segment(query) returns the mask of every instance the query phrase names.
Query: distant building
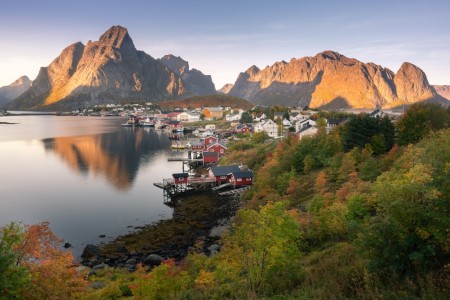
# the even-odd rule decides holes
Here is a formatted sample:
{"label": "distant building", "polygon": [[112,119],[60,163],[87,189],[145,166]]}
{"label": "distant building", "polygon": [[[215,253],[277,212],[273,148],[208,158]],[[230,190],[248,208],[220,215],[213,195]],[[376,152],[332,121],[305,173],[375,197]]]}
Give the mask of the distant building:
{"label": "distant building", "polygon": [[203,154],[203,164],[205,165],[209,165],[218,163],[219,157],[218,153],[214,152],[208,152],[204,151]]}
{"label": "distant building", "polygon": [[209,108],[205,108],[202,112],[205,117],[206,120],[210,120],[215,119],[213,118],[219,119],[223,117],[223,112],[222,108],[218,107],[211,107]]}
{"label": "distant building", "polygon": [[211,167],[209,170],[209,175],[210,177],[214,177],[216,178],[216,182],[222,183],[229,182],[231,178],[231,174],[234,172],[241,172],[241,170],[238,165],[231,165],[229,166],[219,166]]}
{"label": "distant building", "polygon": [[241,119],[241,115],[239,114],[228,114],[230,115],[226,115],[225,120],[229,122],[238,121]]}
{"label": "distant building", "polygon": [[315,121],[310,119],[303,119],[301,120],[296,122],[295,125],[295,132],[299,133],[300,131],[301,133],[302,129],[312,127],[317,125]]}
{"label": "distant building", "polygon": [[200,114],[196,112],[183,112],[177,115],[177,121],[188,122],[195,122],[200,121]]}
{"label": "distant building", "polygon": [[268,119],[255,124],[254,128],[254,132],[266,132],[270,138],[277,138],[278,136],[278,124],[276,124],[273,120],[269,119]]}
{"label": "distant building", "polygon": [[205,151],[210,152],[214,152],[218,153],[219,156],[223,156],[226,152],[227,148],[224,143],[219,142],[215,142],[215,143],[207,145]]}
{"label": "distant building", "polygon": [[245,186],[252,185],[253,183],[253,179],[254,175],[252,171],[239,171],[237,172],[232,172],[230,177],[230,181],[233,185],[234,187],[241,186]]}
{"label": "distant building", "polygon": [[236,132],[240,133],[245,134],[251,133],[253,130],[253,126],[252,124],[244,123],[245,124],[240,124],[236,126]]}

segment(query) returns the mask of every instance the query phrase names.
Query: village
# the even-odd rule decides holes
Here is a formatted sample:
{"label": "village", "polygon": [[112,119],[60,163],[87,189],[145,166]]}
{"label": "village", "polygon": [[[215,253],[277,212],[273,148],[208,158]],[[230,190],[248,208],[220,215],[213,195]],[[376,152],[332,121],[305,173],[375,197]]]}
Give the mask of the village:
{"label": "village", "polygon": [[[221,195],[240,194],[252,185],[254,180],[254,172],[243,165],[219,165],[220,158],[226,154],[229,143],[237,140],[249,138],[254,134],[260,133],[266,135],[267,139],[274,142],[290,135],[301,139],[306,136],[312,136],[316,134],[319,126],[317,122],[322,122],[328,132],[335,127],[346,123],[349,119],[347,114],[339,114],[335,117],[323,118],[318,111],[299,108],[286,108],[282,111],[272,111],[270,107],[256,106],[248,110],[225,107],[207,107],[189,110],[185,109],[176,109],[169,111],[159,109],[148,111],[137,106],[134,110],[125,112],[128,116],[127,122],[121,125],[125,127],[151,127],[168,133],[170,138],[175,140],[171,146],[172,150],[176,150],[178,155],[171,157],[168,161],[178,161],[182,163],[182,173],[173,173],[171,178],[162,178],[162,182],[155,182],[154,185],[164,190],[164,200],[167,204],[179,196],[189,192],[208,191],[215,191]],[[387,115],[395,119],[398,115],[377,108],[367,114],[372,117],[382,117]],[[182,140],[184,135],[189,135],[190,139]]]}

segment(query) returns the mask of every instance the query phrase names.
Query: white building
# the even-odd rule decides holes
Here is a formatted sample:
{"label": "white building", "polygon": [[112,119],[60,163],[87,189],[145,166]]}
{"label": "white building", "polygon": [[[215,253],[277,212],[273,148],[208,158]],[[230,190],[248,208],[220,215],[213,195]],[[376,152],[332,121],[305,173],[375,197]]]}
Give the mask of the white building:
{"label": "white building", "polygon": [[278,124],[276,124],[273,120],[269,119],[267,120],[265,120],[258,123],[254,126],[254,132],[263,132],[263,131],[267,133],[269,137],[273,138],[277,138],[278,136]]}
{"label": "white building", "polygon": [[295,124],[295,132],[297,133],[299,133],[303,130],[301,129],[312,127],[316,127],[316,125],[317,125],[315,121],[310,119],[302,119],[304,120],[297,121]]}
{"label": "white building", "polygon": [[227,115],[226,116],[226,121],[230,122],[235,121],[239,121],[241,119],[241,115],[237,114],[229,114]]}
{"label": "white building", "polygon": [[186,122],[193,122],[200,121],[200,114],[195,112],[182,112],[176,116],[177,120],[177,121]]}

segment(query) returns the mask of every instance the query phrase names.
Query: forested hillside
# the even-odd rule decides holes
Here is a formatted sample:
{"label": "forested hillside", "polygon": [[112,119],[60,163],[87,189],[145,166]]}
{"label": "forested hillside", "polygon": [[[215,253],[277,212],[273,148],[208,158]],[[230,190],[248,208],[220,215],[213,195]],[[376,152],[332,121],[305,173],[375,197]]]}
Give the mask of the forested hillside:
{"label": "forested hillside", "polygon": [[[398,121],[361,115],[327,133],[323,121],[316,136],[300,139],[290,137],[278,142],[269,140],[264,134],[254,134],[250,139],[237,141],[229,147],[229,154],[222,160],[223,164],[232,162],[246,164],[256,172],[254,187],[244,195],[243,206],[235,218],[232,230],[222,239],[221,250],[217,255],[209,257],[199,254],[192,254],[179,263],[169,260],[148,273],[143,266],[133,273],[109,269],[89,277],[90,282],[103,282],[105,287],[98,289],[86,289],[81,298],[90,299],[113,299],[129,296],[139,299],[301,299],[443,299],[448,297],[450,282],[450,111],[437,105],[413,105]],[[21,291],[21,284],[11,285],[16,294]],[[6,261],[0,267],[9,270],[13,266]],[[0,276],[0,286],[5,286],[4,278]],[[22,277],[24,283],[29,277]]]}

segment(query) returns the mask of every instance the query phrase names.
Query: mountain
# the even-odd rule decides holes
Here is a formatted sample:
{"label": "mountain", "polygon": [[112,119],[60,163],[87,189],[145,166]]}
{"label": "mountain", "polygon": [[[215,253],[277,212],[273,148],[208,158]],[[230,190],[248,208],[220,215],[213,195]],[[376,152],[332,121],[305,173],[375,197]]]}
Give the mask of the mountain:
{"label": "mountain", "polygon": [[0,107],[2,107],[23,93],[30,88],[31,84],[31,80],[26,76],[22,76],[11,84],[7,86],[1,87],[0,88]]}
{"label": "mountain", "polygon": [[169,54],[157,60],[162,63],[171,71],[175,73],[180,76],[182,80],[185,84],[188,91],[192,92],[193,95],[206,95],[215,94],[216,92],[214,84],[210,75],[205,75],[200,71],[196,69],[189,70],[189,63],[181,58],[173,55]]}
{"label": "mountain", "polygon": [[433,85],[434,88],[438,94],[447,99],[450,100],[450,85]]}
{"label": "mountain", "polygon": [[80,42],[74,43],[63,50],[61,54],[46,67],[42,67],[37,77],[33,82],[31,88],[8,105],[8,108],[62,110],[97,104],[122,101],[160,101],[164,99],[171,99],[184,98],[194,95],[209,94],[214,88],[202,81],[197,82],[198,78],[204,79],[209,77],[196,70],[186,74],[183,80],[183,73],[173,71],[160,61],[143,52],[137,50],[126,28],[119,26],[114,26],[109,29],[96,41],[90,41],[85,45]]}
{"label": "mountain", "polygon": [[325,51],[312,57],[294,58],[288,62],[282,61],[276,63],[261,70],[254,65],[245,72],[240,73],[233,87],[228,94],[246,99],[256,104],[274,105],[275,104],[293,106],[309,106],[315,108],[373,108],[377,106],[388,108],[423,101],[436,101],[449,105],[447,101],[437,94],[434,88],[430,85],[424,72],[413,64],[405,62],[396,73],[373,63],[364,63],[332,51]]}
{"label": "mountain", "polygon": [[224,94],[228,94],[233,87],[233,84],[228,84],[230,83],[226,84],[222,87],[222,88],[218,90],[218,92]]}

